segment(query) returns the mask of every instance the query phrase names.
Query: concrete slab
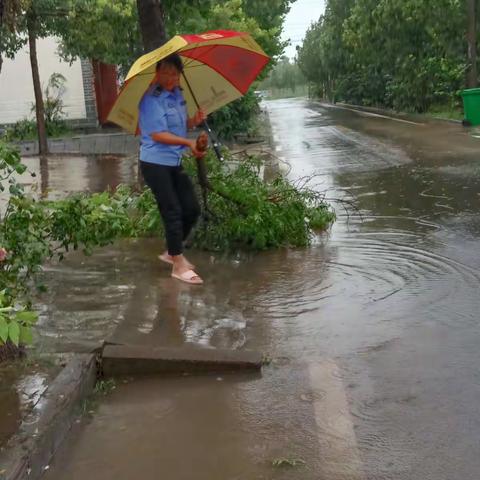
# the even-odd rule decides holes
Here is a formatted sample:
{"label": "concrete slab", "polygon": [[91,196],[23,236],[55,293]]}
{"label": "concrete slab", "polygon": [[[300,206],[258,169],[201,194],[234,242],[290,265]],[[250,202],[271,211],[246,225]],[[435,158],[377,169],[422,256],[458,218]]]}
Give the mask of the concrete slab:
{"label": "concrete slab", "polygon": [[64,140],[62,139],[49,139],[48,144],[49,142],[49,147],[50,153],[64,153],[65,151],[66,144]]}
{"label": "concrete slab", "polygon": [[127,345],[107,345],[104,349],[102,357],[102,366],[104,375],[110,376],[125,375],[134,375],[172,373],[212,373],[233,371],[260,370],[262,366],[262,354],[254,351],[237,351],[218,349],[181,348],[150,347]]}
{"label": "concrete slab", "polygon": [[24,142],[18,142],[17,145],[19,147],[20,153],[22,156],[31,155],[37,155],[39,150],[38,142],[36,141],[26,141]]}
{"label": "concrete slab", "polygon": [[69,431],[76,417],[80,404],[91,392],[95,384],[97,371],[96,366],[96,356],[89,354],[80,354],[73,357],[41,397],[34,409],[23,421],[18,433],[12,437],[5,448],[0,454],[0,480],[10,480],[39,479],[43,474],[57,450]]}
{"label": "concrete slab", "polygon": [[72,137],[74,138],[65,139],[65,145],[64,152],[67,153],[79,153],[80,151],[80,138],[78,137]]}
{"label": "concrete slab", "polygon": [[119,154],[123,154],[125,151],[126,140],[127,136],[122,134],[119,134],[115,135],[111,135],[110,137],[110,141],[109,150],[108,152],[104,152],[102,153]]}
{"label": "concrete slab", "polygon": [[139,138],[132,135],[130,135],[126,137],[125,149],[123,153],[127,155],[137,153],[139,148]]}
{"label": "concrete slab", "polygon": [[95,135],[88,135],[90,136],[86,136],[80,137],[80,152],[84,154],[94,154],[96,153],[95,148],[97,140],[97,136]]}
{"label": "concrete slab", "polygon": [[110,150],[110,137],[109,135],[106,135],[102,136],[96,136],[95,140],[94,153],[96,154],[100,154],[111,153]]}

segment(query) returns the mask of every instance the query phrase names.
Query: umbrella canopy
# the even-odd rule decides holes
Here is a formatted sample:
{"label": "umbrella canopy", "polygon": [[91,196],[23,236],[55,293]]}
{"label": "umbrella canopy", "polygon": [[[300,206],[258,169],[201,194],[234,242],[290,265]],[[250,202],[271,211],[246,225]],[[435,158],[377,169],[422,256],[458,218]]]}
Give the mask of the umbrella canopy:
{"label": "umbrella canopy", "polygon": [[207,115],[245,94],[253,82],[268,62],[269,58],[251,36],[247,33],[228,31],[212,31],[197,35],[178,35],[159,48],[142,56],[133,64],[117,99],[107,119],[117,124],[130,133],[136,133],[138,122],[138,104],[149,87],[155,75],[157,62],[174,53],[180,54],[184,67],[184,72],[181,78],[181,85],[186,102],[189,116],[193,116],[196,110],[201,107]]}

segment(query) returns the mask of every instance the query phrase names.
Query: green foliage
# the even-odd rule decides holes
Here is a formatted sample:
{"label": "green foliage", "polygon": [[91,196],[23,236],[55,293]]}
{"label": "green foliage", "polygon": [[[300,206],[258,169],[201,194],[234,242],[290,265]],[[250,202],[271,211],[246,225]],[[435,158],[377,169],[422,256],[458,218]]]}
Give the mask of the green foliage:
{"label": "green foliage", "polygon": [[215,132],[220,138],[229,140],[233,138],[236,133],[252,133],[254,126],[253,120],[260,110],[258,100],[251,88],[246,95],[210,115],[210,123]]}
{"label": "green foliage", "polygon": [[14,124],[6,129],[3,139],[7,142],[19,141],[28,140],[32,140],[37,138],[37,127],[35,121],[27,118],[18,121]]}
{"label": "green foliage", "polygon": [[329,0],[324,14],[309,30],[298,56],[299,64],[307,79],[315,85],[318,95],[333,101],[343,101],[365,105],[381,106],[405,111],[424,112],[435,106],[442,105],[449,109],[455,109],[459,102],[458,92],[463,86],[467,66],[465,32],[467,22],[464,3],[456,0]]}
{"label": "green foliage", "polygon": [[20,306],[12,305],[5,292],[0,292],[0,346],[10,343],[18,347],[20,345],[27,345],[32,343],[32,335],[31,328],[37,321],[38,317],[37,313]]}
{"label": "green foliage", "polygon": [[[234,168],[225,168],[210,154],[207,159],[210,181],[214,190],[227,195],[231,200],[226,199],[222,196],[212,193],[209,197],[209,206],[212,216],[211,220],[195,230],[193,245],[206,250],[233,251],[240,249],[259,250],[284,247],[303,247],[309,245],[315,230],[325,230],[334,219],[334,214],[324,200],[323,195],[307,187],[304,179],[297,184],[293,184],[281,176],[270,183],[265,183],[259,174],[261,164],[257,158],[251,157],[243,160]],[[193,175],[194,167],[187,163],[187,167]]]}
{"label": "green foliage", "polygon": [[306,84],[306,80],[301,70],[296,62],[291,62],[289,58],[285,56],[283,56],[270,72],[268,77],[260,84],[259,88],[263,90],[265,89],[288,90],[293,93],[300,87],[304,86]]}
{"label": "green foliage", "polygon": [[[203,25],[204,30],[223,29],[249,32],[269,56],[274,59],[283,52],[287,42],[282,42],[280,38],[282,31],[283,20],[288,11],[291,0],[229,0],[211,2],[211,7]],[[236,133],[250,133],[253,127],[253,119],[259,111],[258,101],[253,93],[254,86],[248,94],[220,110],[212,115],[212,124],[221,138],[230,140]],[[259,80],[263,79],[268,73],[268,68],[260,75]]]}
{"label": "green foliage", "polygon": [[[61,120],[64,113],[64,106],[62,98],[65,92],[65,87],[66,79],[61,73],[52,73],[49,79],[44,92],[45,98],[45,118],[47,122],[52,122]],[[35,112],[35,106],[32,107],[32,112]]]}
{"label": "green foliage", "polygon": [[[30,13],[35,16],[37,37],[53,34],[60,38],[59,52],[65,60],[72,61],[78,57],[89,58],[120,66],[120,71],[124,76],[132,64],[143,52],[139,27],[136,0],[62,0],[37,0],[28,4]],[[293,0],[164,0],[166,30],[170,36],[182,33],[193,33],[214,29],[228,29],[249,32],[273,59],[282,53],[286,45],[281,39],[283,20]],[[239,100],[216,115],[213,120],[223,138],[231,138],[233,134],[248,131],[258,108],[254,95]],[[0,36],[0,52],[12,57],[25,42],[25,21],[18,19],[15,32]],[[12,134],[9,139],[33,138],[24,121]],[[61,135],[61,124],[57,122],[47,122],[47,132],[49,136]],[[261,78],[267,75],[267,69]],[[47,100],[46,109],[50,108]]]}
{"label": "green foliage", "polygon": [[[35,140],[38,136],[36,121],[28,118],[21,119],[14,124],[6,129],[4,136],[4,141],[11,142],[29,140]],[[47,136],[53,138],[63,136],[71,131],[64,120],[46,121]]]}
{"label": "green foliage", "polygon": [[[65,92],[65,77],[59,73],[53,73],[50,77],[44,91],[44,105],[47,135],[54,138],[64,135],[69,131],[68,125],[62,117],[64,112],[63,96]],[[37,130],[36,121],[27,118],[18,121],[12,126],[7,129],[4,135],[4,140],[8,142],[16,141],[31,140],[36,139],[38,134]],[[31,108],[31,112],[35,112],[35,103]]]}
{"label": "green foliage", "polygon": [[65,15],[56,15],[55,26],[56,34],[61,39],[59,51],[64,59],[71,61],[78,57],[88,58],[110,64],[119,65],[123,74],[127,72],[131,65],[143,52],[138,22],[136,0],[117,0],[113,2],[108,0],[65,0],[64,5]]}

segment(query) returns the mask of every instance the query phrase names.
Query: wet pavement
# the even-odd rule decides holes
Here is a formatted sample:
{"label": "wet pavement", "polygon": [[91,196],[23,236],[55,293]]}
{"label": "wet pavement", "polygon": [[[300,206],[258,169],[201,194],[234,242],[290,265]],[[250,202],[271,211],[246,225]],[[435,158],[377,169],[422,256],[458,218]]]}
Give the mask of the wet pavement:
{"label": "wet pavement", "polygon": [[22,419],[37,403],[50,382],[61,368],[57,360],[52,359],[50,360],[31,358],[27,360],[19,359],[11,362],[0,364],[0,409],[1,413],[0,424],[0,451],[12,435],[16,433],[20,425]]}
{"label": "wet pavement", "polygon": [[75,253],[62,265],[45,272],[52,288],[43,302],[38,343],[55,351],[67,343],[82,349],[82,342],[98,342],[112,334],[114,339],[140,344],[260,349],[274,359],[261,376],[194,377],[122,380],[92,418],[79,425],[46,475],[47,479],[182,479],[288,479],[457,480],[476,477],[480,468],[480,349],[480,331],[478,325],[480,272],[480,169],[479,140],[456,124],[440,123],[419,124],[329,108],[299,99],[274,101],[267,103],[277,152],[291,179],[315,174],[313,182],[335,202],[339,218],[331,231],[315,240],[311,248],[263,253],[255,256],[221,257],[193,251],[190,256],[207,282],[202,288],[180,284],[168,278],[168,270],[155,258],[162,248],[154,239],[123,242],[87,258]]}
{"label": "wet pavement", "polygon": [[[0,448],[15,433],[22,419],[31,410],[56,374],[59,370],[59,359],[56,355],[37,359],[37,352],[50,353],[86,350],[90,349],[89,337],[96,334],[99,329],[89,329],[87,335],[83,331],[80,340],[74,343],[74,334],[69,341],[62,342],[62,347],[50,347],[55,338],[61,337],[62,329],[60,325],[70,329],[70,333],[75,331],[76,319],[82,317],[84,323],[86,315],[84,311],[75,310],[76,318],[70,318],[72,322],[65,322],[63,318],[59,319],[55,314],[42,316],[44,322],[55,322],[55,327],[46,331],[44,336],[36,336],[35,351],[29,352],[28,359],[0,365]],[[27,173],[16,177],[35,198],[59,199],[76,192],[97,192],[123,184],[136,184],[137,161],[135,156],[87,155],[53,155],[45,159],[32,156],[21,159],[28,169]],[[75,291],[71,283],[80,283],[88,278],[89,285],[95,285],[87,272],[81,272],[80,281],[75,280],[75,273],[62,268],[62,274],[69,275],[68,292]],[[0,211],[4,210],[9,194],[3,191],[0,195]],[[58,285],[55,289],[56,313],[61,307],[60,297],[61,291]],[[42,299],[40,305],[43,310],[50,300],[51,290]],[[57,266],[46,266],[46,272],[54,272]],[[104,338],[106,330],[102,329],[100,336]],[[94,310],[99,312],[98,300]],[[104,269],[100,266],[100,271],[104,274]]]}

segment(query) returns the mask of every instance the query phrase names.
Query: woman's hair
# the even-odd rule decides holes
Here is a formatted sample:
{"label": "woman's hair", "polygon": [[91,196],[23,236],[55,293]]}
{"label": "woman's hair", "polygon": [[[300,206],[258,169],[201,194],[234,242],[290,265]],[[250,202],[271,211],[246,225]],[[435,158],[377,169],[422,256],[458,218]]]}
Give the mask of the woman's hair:
{"label": "woman's hair", "polygon": [[183,64],[181,58],[178,54],[172,54],[164,59],[158,62],[157,61],[156,68],[157,72],[158,70],[161,66],[166,65],[172,66],[176,68],[178,72],[183,73],[184,67],[183,69]]}

